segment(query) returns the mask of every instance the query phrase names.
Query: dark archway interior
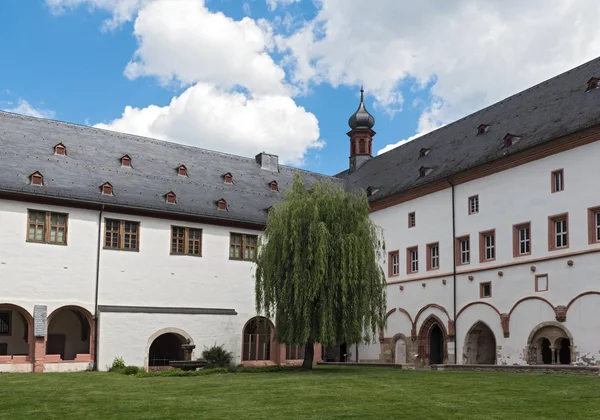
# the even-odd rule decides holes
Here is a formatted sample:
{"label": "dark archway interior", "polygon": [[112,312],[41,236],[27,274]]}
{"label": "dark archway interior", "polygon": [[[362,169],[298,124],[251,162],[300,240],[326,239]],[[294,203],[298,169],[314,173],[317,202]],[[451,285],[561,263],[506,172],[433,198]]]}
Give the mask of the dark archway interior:
{"label": "dark archway interior", "polygon": [[60,355],[61,360],[75,360],[78,354],[91,354],[90,341],[91,337],[90,325],[86,317],[78,310],[68,308],[64,308],[57,311],[52,317],[48,326],[48,332],[46,342],[46,355]]}
{"label": "dark archway interior", "polygon": [[541,348],[542,360],[543,364],[552,364],[552,351],[550,347],[550,342],[547,338],[543,338],[541,344]]}
{"label": "dark archway interior", "polygon": [[570,364],[571,362],[571,344],[569,339],[564,338],[560,341],[559,356],[559,360],[560,364]]}
{"label": "dark archway interior", "polygon": [[430,364],[442,364],[444,360],[444,344],[443,333],[439,325],[435,324],[430,331],[429,350],[429,354]]}
{"label": "dark archway interior", "polygon": [[169,366],[169,361],[181,360],[185,358],[181,347],[185,342],[184,338],[177,334],[171,333],[165,333],[156,338],[150,346],[149,355],[149,366]]}
{"label": "dark archway interior", "polygon": [[467,336],[465,350],[466,364],[496,364],[496,343],[494,335],[488,326],[478,321],[472,328]]}
{"label": "dark archway interior", "polygon": [[262,318],[255,318],[246,325],[243,335],[243,361],[257,361],[270,360],[271,354],[270,348],[271,342],[271,330],[266,320]]}

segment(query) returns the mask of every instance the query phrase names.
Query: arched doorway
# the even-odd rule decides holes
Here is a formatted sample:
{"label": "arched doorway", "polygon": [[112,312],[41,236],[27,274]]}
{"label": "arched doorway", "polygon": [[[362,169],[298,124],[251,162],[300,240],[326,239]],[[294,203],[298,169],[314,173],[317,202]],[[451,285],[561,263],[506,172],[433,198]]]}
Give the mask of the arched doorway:
{"label": "arched doorway", "polygon": [[0,304],[0,363],[10,363],[20,362],[27,363],[33,361],[33,351],[34,347],[33,332],[33,318],[26,310],[18,306],[10,304]]}
{"label": "arched doorway", "polygon": [[437,364],[443,364],[446,358],[447,352],[447,333],[444,325],[439,318],[434,315],[430,315],[424,322],[421,327],[418,337],[418,353],[420,362],[426,365]]}
{"label": "arched doorway", "polygon": [[406,341],[404,337],[400,337],[396,339],[394,348],[395,354],[394,353],[395,364],[403,365],[407,363],[407,348]]}
{"label": "arched doorway", "polygon": [[46,356],[52,356],[49,361],[70,361],[74,360],[91,362],[93,358],[93,346],[94,322],[90,313],[83,308],[72,306],[57,308],[48,318],[48,328],[46,340]]}
{"label": "arched doorway", "polygon": [[553,352],[551,348],[550,341],[546,338],[541,338],[540,340],[541,354],[541,360],[543,364],[552,364],[553,362]]}
{"label": "arched doorway", "polygon": [[440,326],[436,324],[432,328],[430,332],[429,345],[429,354],[430,364],[442,364],[444,360],[444,336]]}
{"label": "arched doorway", "polygon": [[148,360],[148,367],[158,367],[169,366],[169,361],[184,360],[184,352],[182,348],[182,345],[187,343],[187,341],[182,335],[175,333],[169,332],[160,335],[154,339],[150,346]]}
{"label": "arched doorway", "polygon": [[473,325],[467,334],[463,355],[466,364],[496,364],[496,342],[494,334],[488,326],[480,321]]}
{"label": "arched doorway", "polygon": [[528,355],[528,364],[572,364],[574,348],[573,343],[573,338],[569,331],[561,324],[557,322],[552,321],[543,323],[534,328],[529,336],[526,350]]}
{"label": "arched doorway", "polygon": [[560,338],[555,345],[557,356],[557,362],[560,364],[567,364],[567,365],[571,363],[571,344],[569,338]]}
{"label": "arched doorway", "polygon": [[243,330],[243,338],[242,361],[271,361],[275,355],[274,333],[274,327],[270,321],[263,317],[255,317],[246,323]]}

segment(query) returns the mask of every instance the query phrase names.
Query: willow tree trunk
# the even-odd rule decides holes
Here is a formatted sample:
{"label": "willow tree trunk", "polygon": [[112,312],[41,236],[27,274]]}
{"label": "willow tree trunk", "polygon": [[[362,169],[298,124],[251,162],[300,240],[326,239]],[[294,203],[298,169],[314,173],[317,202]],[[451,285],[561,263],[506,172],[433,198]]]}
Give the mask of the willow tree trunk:
{"label": "willow tree trunk", "polygon": [[311,342],[309,342],[305,344],[305,350],[304,359],[302,367],[304,369],[312,369],[313,365],[314,355],[314,344]]}

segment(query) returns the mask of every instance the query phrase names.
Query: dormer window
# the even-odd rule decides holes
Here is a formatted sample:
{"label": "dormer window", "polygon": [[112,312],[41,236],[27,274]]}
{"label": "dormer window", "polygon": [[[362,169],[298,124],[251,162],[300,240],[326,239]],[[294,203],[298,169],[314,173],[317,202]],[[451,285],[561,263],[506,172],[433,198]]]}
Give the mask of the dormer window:
{"label": "dormer window", "polygon": [[222,198],[223,199],[218,200],[217,202],[217,206],[218,210],[227,210],[227,204],[226,200]]}
{"label": "dormer window", "polygon": [[176,196],[174,192],[170,191],[165,195],[167,203],[176,204]]}
{"label": "dormer window", "polygon": [[271,190],[274,191],[278,191],[278,183],[274,180],[269,183],[269,185]]}
{"label": "dormer window", "polygon": [[181,176],[187,176],[187,167],[186,169],[185,165],[180,165],[177,169],[178,175]]}
{"label": "dormer window", "polygon": [[424,177],[430,174],[433,170],[433,169],[428,167],[422,166],[419,170],[419,177]]}
{"label": "dormer window", "polygon": [[600,88],[600,78],[598,77],[591,77],[587,83],[587,87],[586,92],[592,90]]}
{"label": "dormer window", "polygon": [[233,184],[233,178],[232,174],[228,172],[229,173],[224,174],[224,177],[223,175],[226,184]]}
{"label": "dormer window", "polygon": [[520,136],[517,136],[510,133],[508,133],[504,138],[504,147],[509,147],[517,143],[521,138]]}
{"label": "dormer window", "polygon": [[41,173],[37,171],[30,175],[30,184],[33,185],[43,185],[43,177]]}
{"label": "dormer window", "polygon": [[478,133],[479,135],[484,134],[489,130],[489,125],[487,124],[480,124],[478,127]]}
{"label": "dormer window", "polygon": [[104,195],[114,195],[113,192],[113,186],[108,182],[107,182],[101,185],[101,193]]}
{"label": "dormer window", "polygon": [[430,153],[430,149],[426,148],[421,148],[419,152],[419,158],[425,157],[426,156]]}
{"label": "dormer window", "polygon": [[124,155],[121,159],[121,166],[126,167],[130,167],[131,165],[131,159],[128,155]]}
{"label": "dormer window", "polygon": [[66,155],[66,148],[62,143],[58,143],[58,144],[54,146],[54,154],[57,155]]}

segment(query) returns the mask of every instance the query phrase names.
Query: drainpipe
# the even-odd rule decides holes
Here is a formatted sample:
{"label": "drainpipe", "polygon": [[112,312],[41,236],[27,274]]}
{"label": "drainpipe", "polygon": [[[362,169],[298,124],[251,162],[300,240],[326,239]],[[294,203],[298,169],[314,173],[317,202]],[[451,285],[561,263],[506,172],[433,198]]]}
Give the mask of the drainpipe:
{"label": "drainpipe", "polygon": [[94,318],[95,322],[94,324],[95,330],[94,357],[94,370],[98,371],[98,359],[99,337],[99,315],[98,306],[99,290],[100,268],[101,243],[102,241],[101,231],[102,223],[102,218],[104,210],[104,203],[100,210],[98,220],[98,239],[97,244],[96,267],[95,290]]}
{"label": "drainpipe", "polygon": [[457,355],[457,348],[458,346],[456,338],[457,325],[456,321],[457,307],[457,277],[456,254],[456,225],[455,202],[455,186],[448,176],[447,181],[451,185],[452,205],[452,245],[453,253],[452,257],[453,265],[453,313],[455,344],[454,352],[455,364],[458,364]]}

